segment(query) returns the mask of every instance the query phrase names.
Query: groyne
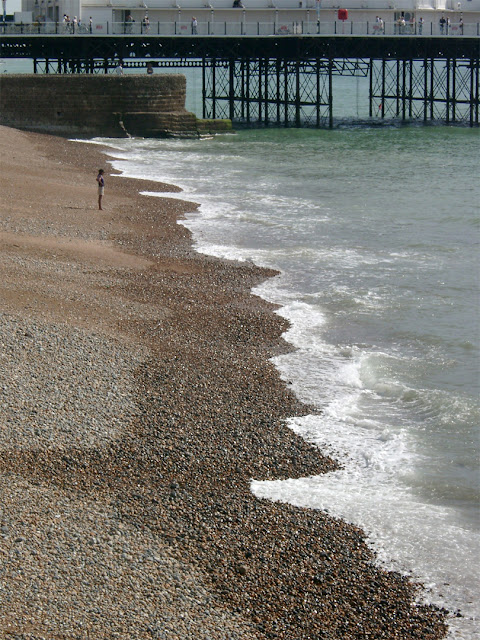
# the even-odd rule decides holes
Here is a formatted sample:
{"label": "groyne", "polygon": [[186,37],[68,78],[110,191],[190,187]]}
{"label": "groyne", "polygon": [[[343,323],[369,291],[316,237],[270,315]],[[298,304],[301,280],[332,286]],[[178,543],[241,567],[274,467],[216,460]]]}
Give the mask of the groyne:
{"label": "groyne", "polygon": [[179,74],[151,75],[82,75],[78,74],[28,75],[1,75],[0,82],[0,124],[21,129],[59,135],[83,137],[101,136],[116,137],[136,136],[153,137],[166,137],[178,135],[195,135],[202,127],[195,115],[185,110],[186,84],[185,76]]}

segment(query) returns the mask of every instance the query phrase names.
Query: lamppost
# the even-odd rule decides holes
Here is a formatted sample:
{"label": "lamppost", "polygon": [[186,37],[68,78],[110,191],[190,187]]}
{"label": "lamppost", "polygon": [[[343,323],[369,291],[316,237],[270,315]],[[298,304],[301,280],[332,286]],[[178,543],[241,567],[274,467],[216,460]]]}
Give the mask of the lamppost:
{"label": "lamppost", "polygon": [[3,10],[3,22],[6,22],[6,0],[2,0]]}
{"label": "lamppost", "polygon": [[316,0],[316,4],[317,22],[317,33],[320,34],[320,16],[321,0]]}

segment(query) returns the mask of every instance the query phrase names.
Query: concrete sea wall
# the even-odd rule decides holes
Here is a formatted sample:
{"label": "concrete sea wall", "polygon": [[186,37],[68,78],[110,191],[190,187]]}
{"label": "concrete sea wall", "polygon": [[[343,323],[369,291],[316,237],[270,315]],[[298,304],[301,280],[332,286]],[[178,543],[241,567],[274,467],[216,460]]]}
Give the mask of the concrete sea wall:
{"label": "concrete sea wall", "polygon": [[126,75],[122,76],[104,75],[47,75],[34,74],[30,75],[0,75],[0,124],[21,129],[44,132],[60,135],[83,137],[99,136],[124,137],[129,134],[134,136],[155,137],[195,134],[198,130],[196,116],[185,110],[186,80],[183,75]]}

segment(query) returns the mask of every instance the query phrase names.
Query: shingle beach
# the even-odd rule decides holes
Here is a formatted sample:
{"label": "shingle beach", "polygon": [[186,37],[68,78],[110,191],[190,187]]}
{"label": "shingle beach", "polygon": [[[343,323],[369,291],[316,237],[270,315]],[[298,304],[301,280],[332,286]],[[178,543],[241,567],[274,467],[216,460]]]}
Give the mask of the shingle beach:
{"label": "shingle beach", "polygon": [[[280,378],[269,358],[288,349],[281,337],[287,326],[271,305],[250,294],[251,288],[275,273],[254,266],[210,258],[193,251],[190,234],[177,220],[197,205],[172,198],[148,198],[139,191],[172,191],[176,188],[111,175],[107,157],[98,146],[0,127],[2,183],[0,230],[0,637],[11,640],[150,640],[259,640],[438,639],[446,636],[445,612],[417,604],[418,587],[406,578],[377,567],[362,530],[319,512],[254,498],[250,481],[315,475],[334,469],[336,464],[285,426],[286,417],[308,413]],[[100,166],[107,169],[103,212],[98,210],[95,177]]]}

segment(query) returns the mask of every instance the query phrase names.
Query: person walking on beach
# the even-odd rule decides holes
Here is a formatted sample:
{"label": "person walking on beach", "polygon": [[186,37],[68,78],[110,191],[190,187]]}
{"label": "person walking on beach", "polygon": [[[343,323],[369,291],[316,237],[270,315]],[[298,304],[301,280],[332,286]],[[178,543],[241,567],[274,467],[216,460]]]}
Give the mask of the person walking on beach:
{"label": "person walking on beach", "polygon": [[99,210],[103,210],[102,207],[102,200],[104,193],[105,180],[104,179],[104,171],[103,169],[99,169],[98,174],[96,180],[98,184],[98,206]]}

